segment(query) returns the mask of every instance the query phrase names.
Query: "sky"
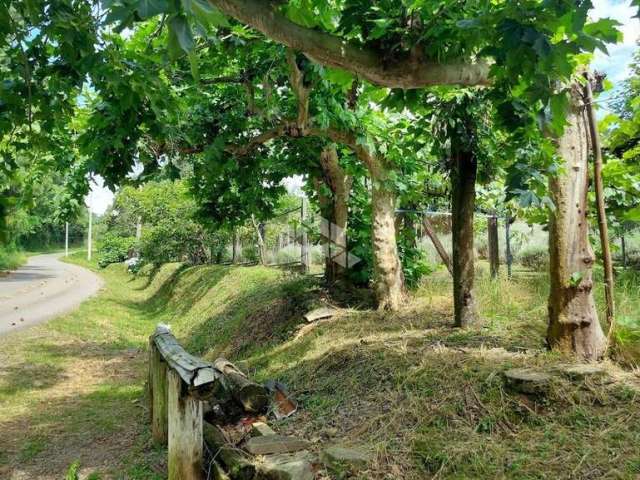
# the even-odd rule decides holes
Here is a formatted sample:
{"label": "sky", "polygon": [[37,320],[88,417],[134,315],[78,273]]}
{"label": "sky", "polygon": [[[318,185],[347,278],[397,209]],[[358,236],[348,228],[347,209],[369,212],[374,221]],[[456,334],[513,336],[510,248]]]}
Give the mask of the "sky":
{"label": "sky", "polygon": [[[637,47],[637,43],[640,38],[640,19],[634,17],[634,10],[630,5],[630,0],[593,0],[594,7],[590,15],[595,20],[608,17],[616,20],[622,24],[620,28],[624,36],[623,42],[609,46],[609,55],[597,51],[593,66],[594,70],[606,73],[609,80],[616,84],[618,84],[629,76],[630,71],[629,67],[633,54]],[[113,201],[114,194],[105,185],[99,176],[94,179],[90,194],[85,197],[85,204],[95,213],[100,215],[104,213]],[[298,190],[302,183],[302,177],[294,177],[285,181],[289,189]],[[601,96],[601,100],[606,101],[606,97],[610,96],[612,92],[607,92]]]}

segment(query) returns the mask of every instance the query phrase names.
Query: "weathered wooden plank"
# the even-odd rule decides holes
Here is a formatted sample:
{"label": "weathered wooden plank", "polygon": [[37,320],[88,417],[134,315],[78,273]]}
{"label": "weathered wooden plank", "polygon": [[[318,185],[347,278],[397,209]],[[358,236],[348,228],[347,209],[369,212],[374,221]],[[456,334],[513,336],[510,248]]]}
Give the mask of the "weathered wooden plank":
{"label": "weathered wooden plank", "polygon": [[201,401],[189,394],[184,385],[183,380],[175,370],[168,370],[168,462],[169,480],[200,480],[204,479],[203,462],[203,406]]}
{"label": "weathered wooden plank", "polygon": [[161,356],[169,365],[172,369],[176,371],[185,383],[192,388],[197,388],[205,386],[209,384],[224,381],[222,374],[216,370],[212,364],[190,354],[180,345],[175,337],[167,327],[163,325],[158,325],[153,336],[155,344]]}

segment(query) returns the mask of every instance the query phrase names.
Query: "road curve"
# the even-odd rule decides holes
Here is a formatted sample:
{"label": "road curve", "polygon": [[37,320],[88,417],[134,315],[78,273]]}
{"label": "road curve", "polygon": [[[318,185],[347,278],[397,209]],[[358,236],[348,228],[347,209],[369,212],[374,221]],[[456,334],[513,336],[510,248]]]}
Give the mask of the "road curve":
{"label": "road curve", "polygon": [[35,325],[74,309],[84,300],[94,294],[102,287],[103,283],[99,276],[80,266],[64,263],[59,260],[60,254],[47,254],[30,257],[27,264],[15,271],[0,277],[0,335]]}

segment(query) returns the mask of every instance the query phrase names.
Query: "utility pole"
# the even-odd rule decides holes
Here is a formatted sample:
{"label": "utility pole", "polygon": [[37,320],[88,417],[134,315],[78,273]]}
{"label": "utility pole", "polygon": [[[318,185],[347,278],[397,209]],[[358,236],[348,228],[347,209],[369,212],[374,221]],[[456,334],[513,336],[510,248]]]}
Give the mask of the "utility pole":
{"label": "utility pole", "polygon": [[68,257],[69,253],[69,223],[67,222],[65,222],[65,257]]}

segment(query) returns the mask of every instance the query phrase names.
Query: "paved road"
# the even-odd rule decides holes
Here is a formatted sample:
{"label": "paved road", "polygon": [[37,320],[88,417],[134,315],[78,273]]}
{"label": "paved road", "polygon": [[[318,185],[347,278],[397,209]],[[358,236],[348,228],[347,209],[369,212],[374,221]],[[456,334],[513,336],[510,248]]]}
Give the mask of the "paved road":
{"label": "paved road", "polygon": [[99,276],[79,266],[64,263],[58,260],[61,254],[47,254],[30,257],[27,264],[6,276],[0,276],[0,335],[40,323],[73,309],[84,300],[97,292],[103,284]]}

